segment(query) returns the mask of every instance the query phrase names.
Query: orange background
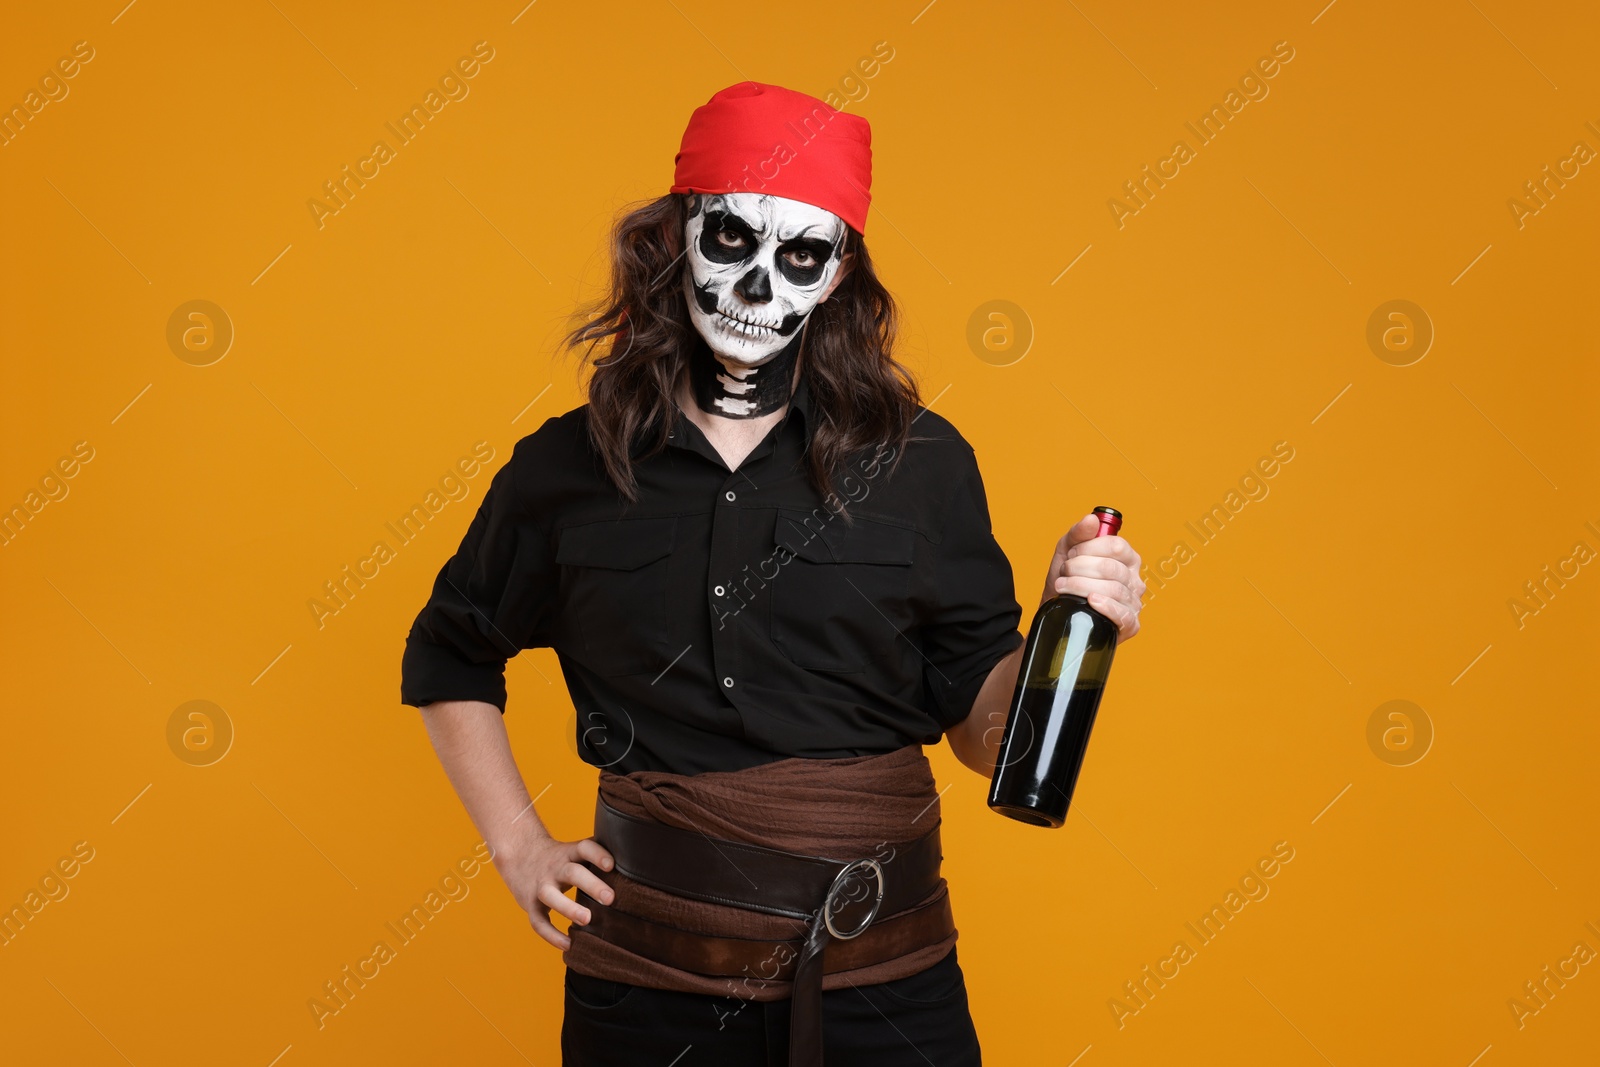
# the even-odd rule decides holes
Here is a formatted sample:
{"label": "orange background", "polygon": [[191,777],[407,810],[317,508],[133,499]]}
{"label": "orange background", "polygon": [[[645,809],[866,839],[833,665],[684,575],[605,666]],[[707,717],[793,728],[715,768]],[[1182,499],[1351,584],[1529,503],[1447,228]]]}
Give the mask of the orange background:
{"label": "orange background", "polygon": [[[1600,969],[1591,961],[1521,1022],[1507,1002],[1583,943],[1600,952],[1594,655],[1600,579],[1587,564],[1520,620],[1507,603],[1562,560],[1600,548],[1595,439],[1594,253],[1600,181],[1591,162],[1520,226],[1507,201],[1581,142],[1600,150],[1592,8],[1504,3],[1179,5],[861,4],[412,5],[109,3],[19,7],[0,36],[0,103],[18,103],[81,40],[94,55],[0,152],[5,390],[0,506],[18,505],[80,440],[94,453],[0,552],[8,688],[0,904],[20,903],[80,841],[94,854],[0,953],[8,1063],[555,1063],[562,967],[489,870],[319,1031],[308,1004],[478,841],[397,685],[404,633],[483,496],[487,470],[320,629],[307,605],[481,439],[502,465],[516,439],[581,401],[573,362],[553,355],[556,332],[603,275],[604,233],[619,207],[663,192],[688,112],[741,77],[854,97],[876,132],[871,249],[908,315],[902,350],[930,399],[978,448],[997,533],[1031,603],[1056,536],[1096,504],[1115,505],[1151,566],[1189,546],[1148,598],[1142,635],[1119,655],[1070,820],[1058,833],[1012,824],[984,807],[985,782],[937,748],[950,878],[974,1013],[991,1063],[1559,1064],[1592,1060],[1600,1029]],[[558,835],[588,833],[595,774],[573,753],[572,712],[552,652],[537,649],[510,665],[512,741],[543,816]],[[480,40],[495,51],[468,87],[320,230],[307,205]],[[168,317],[196,298],[221,307],[237,335],[221,360],[196,367],[168,347]],[[1420,307],[1437,335],[1421,361],[1381,360],[1365,339],[1373,310],[1398,298]],[[195,699],[220,706],[235,734],[221,761],[192,766],[167,739],[174,710]],[[1282,40],[1294,55],[1208,146],[1185,130]],[[1186,930],[1281,840],[1294,856],[1207,946]],[[969,317],[991,299],[1015,303],[1035,332],[1027,354],[968,346]],[[1188,530],[1282,440],[1294,454],[1206,545]],[[1120,229],[1107,202],[1182,137],[1197,154]],[[1389,700],[1411,701],[1432,747],[1369,740],[1369,719]],[[1137,1010],[1123,988],[1182,940],[1196,955]],[[882,40],[893,59],[847,81]]]}

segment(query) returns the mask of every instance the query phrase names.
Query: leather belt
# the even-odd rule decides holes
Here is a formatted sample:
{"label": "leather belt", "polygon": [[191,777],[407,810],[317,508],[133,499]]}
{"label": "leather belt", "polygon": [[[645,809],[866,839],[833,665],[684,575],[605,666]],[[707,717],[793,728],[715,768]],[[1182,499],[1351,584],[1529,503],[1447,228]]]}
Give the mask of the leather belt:
{"label": "leather belt", "polygon": [[[629,879],[677,895],[807,921],[807,932],[796,942],[770,942],[694,934],[583,900],[593,916],[589,925],[572,929],[593,933],[647,957],[696,973],[792,980],[790,1067],[821,1067],[821,982],[823,973],[868,966],[942,939],[954,929],[947,896],[919,907],[939,886],[941,853],[938,825],[911,842],[883,844],[871,855],[848,861],[809,856],[723,839],[622,813],[597,798],[594,839],[613,855],[616,871]],[[872,936],[858,942],[871,926]]]}

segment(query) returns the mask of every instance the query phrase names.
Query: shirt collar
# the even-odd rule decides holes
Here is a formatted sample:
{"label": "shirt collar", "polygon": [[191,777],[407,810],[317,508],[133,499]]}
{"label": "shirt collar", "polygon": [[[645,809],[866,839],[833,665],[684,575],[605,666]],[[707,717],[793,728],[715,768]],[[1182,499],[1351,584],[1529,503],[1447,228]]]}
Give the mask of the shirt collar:
{"label": "shirt collar", "polygon": [[802,429],[808,429],[812,420],[810,391],[808,377],[802,368],[799,385],[791,396],[789,403],[789,411],[785,415],[785,421],[791,412],[798,412],[802,417],[803,424]]}

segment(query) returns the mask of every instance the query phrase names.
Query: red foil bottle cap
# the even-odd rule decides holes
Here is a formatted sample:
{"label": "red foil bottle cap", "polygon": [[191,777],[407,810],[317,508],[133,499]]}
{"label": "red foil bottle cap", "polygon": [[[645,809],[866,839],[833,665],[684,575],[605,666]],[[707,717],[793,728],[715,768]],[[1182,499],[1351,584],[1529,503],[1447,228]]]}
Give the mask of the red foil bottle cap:
{"label": "red foil bottle cap", "polygon": [[1123,520],[1121,513],[1113,508],[1101,506],[1093,508],[1093,512],[1099,521],[1099,529],[1096,536],[1113,536],[1119,533]]}

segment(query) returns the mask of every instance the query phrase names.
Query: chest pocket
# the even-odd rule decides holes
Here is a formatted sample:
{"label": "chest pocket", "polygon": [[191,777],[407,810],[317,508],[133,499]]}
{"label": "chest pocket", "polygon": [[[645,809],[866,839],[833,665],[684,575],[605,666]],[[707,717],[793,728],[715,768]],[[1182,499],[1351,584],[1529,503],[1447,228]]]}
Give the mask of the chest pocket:
{"label": "chest pocket", "polygon": [[772,584],[771,637],[778,649],[797,666],[818,671],[860,672],[869,664],[896,660],[914,654],[908,598],[916,533],[908,528],[856,517],[852,527],[824,508],[813,512],[779,510],[774,535],[775,545],[794,554],[780,568]]}
{"label": "chest pocket", "polygon": [[676,530],[676,517],[618,519],[571,526],[559,531],[555,560],[563,569],[564,600],[558,630],[567,637],[567,652],[593,671],[617,674],[652,672],[665,668],[671,657],[667,652],[667,576]]}

